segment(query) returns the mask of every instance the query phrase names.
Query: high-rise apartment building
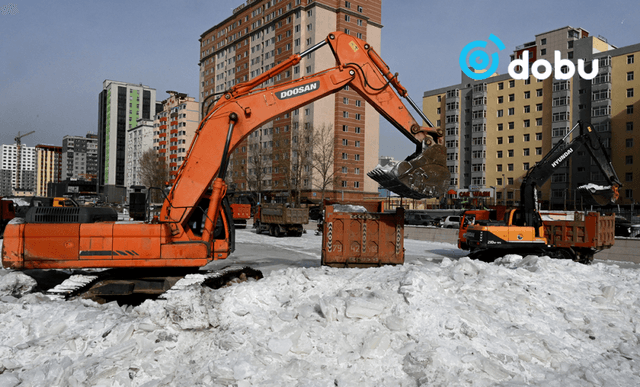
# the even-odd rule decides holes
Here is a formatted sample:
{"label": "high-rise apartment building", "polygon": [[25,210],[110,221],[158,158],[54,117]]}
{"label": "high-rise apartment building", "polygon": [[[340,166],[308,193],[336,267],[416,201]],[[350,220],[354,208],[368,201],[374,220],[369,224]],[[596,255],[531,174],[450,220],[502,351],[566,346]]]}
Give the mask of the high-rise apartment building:
{"label": "high-rise apartment building", "polygon": [[98,136],[93,133],[88,133],[85,137],[68,135],[63,137],[62,154],[62,180],[78,180],[91,181],[97,178],[98,170]]}
{"label": "high-rise apartment building", "polygon": [[[379,134],[379,114],[354,91],[347,88],[294,111],[283,112],[257,130],[235,149],[229,168],[228,179],[237,191],[263,192],[285,200],[292,191],[301,192],[301,196],[320,198],[318,181],[320,176],[313,169],[314,138],[323,137],[333,141],[334,150],[330,169],[336,174],[327,196],[361,199],[365,194],[377,195],[377,183],[367,177],[365,172],[374,169],[378,162]],[[295,54],[300,53],[322,41],[332,32],[341,31],[366,41],[379,52],[381,35],[381,0],[346,1],[324,0],[250,0],[234,9],[231,15],[202,34],[200,38],[200,96],[206,112],[225,90],[256,77]],[[299,64],[264,83],[265,87],[288,83],[335,66],[335,57],[329,48],[323,48],[304,57]]]}
{"label": "high-rise apartment building", "polygon": [[36,145],[36,179],[35,196],[49,196],[49,190],[48,183],[60,183],[62,172],[62,147],[50,145]]}
{"label": "high-rise apartment building", "polygon": [[[559,80],[553,75],[541,81],[532,75],[526,80],[512,79],[509,74],[495,75],[483,80],[472,80],[463,73],[460,84],[424,92],[423,107],[427,116],[435,118],[436,126],[444,128],[447,151],[447,165],[451,173],[450,188],[456,190],[492,189],[497,195],[491,200],[498,203],[513,204],[520,200],[520,184],[527,171],[547,153],[555,143],[564,137],[579,120],[590,122],[598,132],[608,150],[617,149],[612,155],[613,165],[624,185],[619,203],[628,204],[640,200],[638,177],[640,170],[637,161],[634,168],[633,151],[637,145],[638,109],[638,82],[634,75],[640,71],[635,61],[640,44],[616,49],[603,38],[590,36],[585,29],[566,27],[536,35],[536,40],[517,47],[511,59],[522,59],[524,50],[529,51],[529,64],[544,58],[553,64],[556,50],[562,59],[570,59],[575,65],[578,59],[586,60],[585,72],[592,73],[593,59],[599,59],[597,76],[591,80],[582,79],[577,70],[571,79]],[[561,208],[580,204],[577,188],[590,182],[604,184],[604,178],[585,150],[566,160],[541,189],[541,201],[551,208]]]}
{"label": "high-rise apartment building", "polygon": [[171,96],[162,102],[162,110],[159,110],[154,117],[152,147],[158,152],[160,157],[167,163],[170,175],[170,184],[174,181],[178,171],[185,158],[199,124],[200,118],[200,103],[183,93],[179,93],[174,91],[167,91]]}
{"label": "high-rise apartment building", "polygon": [[[17,164],[18,154],[16,144],[7,145],[3,143],[0,164],[0,196],[14,195],[16,190],[23,192],[27,192],[34,191],[36,184],[36,148],[21,145],[21,156],[20,169],[18,172],[18,162]],[[16,188],[17,182],[19,186]],[[20,175],[17,181],[18,174]]]}
{"label": "high-rise apartment building", "polygon": [[109,185],[125,185],[126,156],[126,138],[127,130],[137,126],[138,119],[152,120],[156,112],[156,90],[147,86],[108,80],[104,80],[103,89],[99,95],[98,118],[98,178],[100,184]]}

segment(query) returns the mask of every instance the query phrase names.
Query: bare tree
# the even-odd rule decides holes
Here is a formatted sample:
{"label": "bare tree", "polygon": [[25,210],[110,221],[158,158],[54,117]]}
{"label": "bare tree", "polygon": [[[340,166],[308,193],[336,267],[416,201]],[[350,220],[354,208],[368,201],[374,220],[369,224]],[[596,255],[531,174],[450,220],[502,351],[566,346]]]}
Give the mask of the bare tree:
{"label": "bare tree", "polygon": [[332,124],[324,125],[314,128],[313,137],[312,167],[318,177],[314,179],[314,186],[321,191],[321,200],[324,202],[326,191],[335,185],[338,177],[336,169],[334,168],[335,154],[335,137]]}
{"label": "bare tree", "polygon": [[249,145],[247,174],[246,178],[249,191],[251,191],[258,197],[258,202],[262,202],[262,193],[264,189],[263,182],[266,172],[267,162],[266,157],[268,156],[261,151],[261,144],[259,141],[258,143]]}
{"label": "bare tree", "polygon": [[[169,170],[166,162],[160,158],[154,149],[149,149],[143,153],[140,159],[140,171],[141,183],[147,187],[154,187],[162,189],[165,187],[165,183],[169,180]],[[156,203],[162,201],[162,196],[160,192],[154,189],[151,193],[151,201]]]}
{"label": "bare tree", "polygon": [[293,130],[291,138],[291,150],[289,166],[286,170],[283,182],[285,186],[291,193],[296,207],[300,206],[302,190],[307,187],[310,180],[312,168],[313,150],[312,128],[298,129]]}

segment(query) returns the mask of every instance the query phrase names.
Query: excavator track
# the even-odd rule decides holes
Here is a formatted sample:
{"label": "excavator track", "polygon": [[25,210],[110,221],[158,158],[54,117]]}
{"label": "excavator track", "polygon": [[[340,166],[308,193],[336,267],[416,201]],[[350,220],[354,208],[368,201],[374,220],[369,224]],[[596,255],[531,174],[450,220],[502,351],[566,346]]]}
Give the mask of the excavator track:
{"label": "excavator track", "polygon": [[415,154],[406,159],[392,166],[379,167],[369,172],[368,176],[375,180],[383,187],[403,197],[418,199],[440,197],[444,195],[449,185],[450,174],[446,164],[446,148],[441,145],[434,145],[424,149],[421,153]]}
{"label": "excavator track", "polygon": [[112,269],[91,271],[81,270],[66,272],[43,270],[31,270],[25,273],[35,279],[38,284],[36,291],[41,291],[52,299],[63,300],[68,300],[77,298],[90,299],[99,303],[104,303],[114,301],[121,305],[137,305],[148,299],[164,298],[171,293],[195,285],[205,286],[216,289],[252,279],[257,280],[263,278],[262,272],[247,266],[229,266],[218,270],[208,271],[202,271],[198,269],[171,268],[153,269]]}

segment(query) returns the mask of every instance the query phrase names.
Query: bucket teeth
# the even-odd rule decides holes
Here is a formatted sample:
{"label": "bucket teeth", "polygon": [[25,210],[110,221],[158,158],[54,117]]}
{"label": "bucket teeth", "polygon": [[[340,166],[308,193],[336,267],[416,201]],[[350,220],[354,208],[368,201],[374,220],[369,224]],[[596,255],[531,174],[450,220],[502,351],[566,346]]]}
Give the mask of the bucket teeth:
{"label": "bucket teeth", "polygon": [[420,153],[417,156],[413,155],[409,158],[392,166],[379,167],[368,173],[369,177],[376,181],[383,187],[403,197],[417,199],[439,197],[445,194],[450,181],[450,174],[446,165],[446,148],[441,145],[434,145],[425,149]]}
{"label": "bucket teeth", "polygon": [[604,206],[613,203],[617,198],[615,196],[615,192],[611,187],[589,186],[583,186],[578,188],[578,190],[585,205],[595,205]]}

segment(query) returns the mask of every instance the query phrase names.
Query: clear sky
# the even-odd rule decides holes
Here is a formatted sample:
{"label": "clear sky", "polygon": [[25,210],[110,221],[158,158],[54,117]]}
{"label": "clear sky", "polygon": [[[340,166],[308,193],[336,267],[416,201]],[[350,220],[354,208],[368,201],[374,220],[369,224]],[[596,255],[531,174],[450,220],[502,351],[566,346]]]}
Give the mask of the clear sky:
{"label": "clear sky", "polygon": [[[22,140],[28,147],[40,144],[61,145],[63,135],[83,135],[97,131],[98,95],[105,79],[144,84],[156,89],[158,101],[167,98],[166,90],[185,92],[199,100],[198,82],[199,38],[203,32],[228,17],[241,1],[214,0],[180,1],[40,1],[0,0],[0,87],[0,144],[12,144],[18,132],[37,131]],[[610,43],[619,47],[640,43],[640,0],[580,1],[539,0],[531,3],[517,0],[499,1],[398,1],[382,0],[382,45],[380,54],[420,107],[424,91],[460,83],[458,57],[463,47],[473,40],[486,40],[492,32],[507,46],[500,56],[499,73],[505,73],[510,54],[517,45],[534,40],[536,34],[567,26],[582,27],[595,36],[604,36]],[[402,159],[414,151],[412,144],[381,117],[380,154]]]}

